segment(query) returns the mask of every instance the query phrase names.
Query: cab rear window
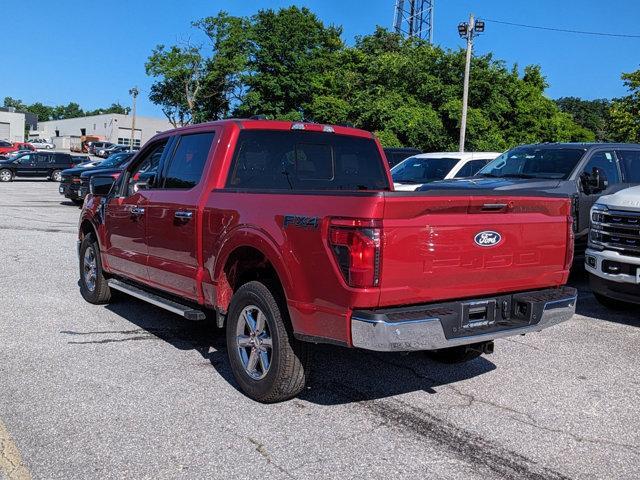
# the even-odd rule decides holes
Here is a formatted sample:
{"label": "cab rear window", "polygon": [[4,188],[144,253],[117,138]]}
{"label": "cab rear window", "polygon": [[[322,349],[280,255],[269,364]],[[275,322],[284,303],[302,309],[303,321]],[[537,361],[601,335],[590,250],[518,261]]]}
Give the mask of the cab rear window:
{"label": "cab rear window", "polygon": [[315,190],[390,190],[389,183],[377,145],[373,139],[317,132],[297,131],[245,130],[240,133],[227,183],[227,188],[306,191]]}

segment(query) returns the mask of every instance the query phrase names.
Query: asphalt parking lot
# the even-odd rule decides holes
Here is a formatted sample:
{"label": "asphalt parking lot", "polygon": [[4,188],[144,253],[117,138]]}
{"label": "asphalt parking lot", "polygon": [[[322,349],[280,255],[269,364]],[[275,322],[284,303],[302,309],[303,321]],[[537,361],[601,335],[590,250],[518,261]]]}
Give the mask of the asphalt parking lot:
{"label": "asphalt parking lot", "polygon": [[495,353],[463,365],[440,365],[415,352],[407,355],[371,353],[328,346],[317,347],[313,377],[300,398],[276,405],[260,405],[238,392],[227,364],[223,333],[204,323],[192,323],[140,301],[126,297],[106,307],[85,303],[78,293],[75,242],[79,209],[57,194],[57,184],[44,181],[16,181],[0,187],[0,477],[61,479],[76,478],[381,478],[485,478],[561,479],[565,478],[640,478],[640,372],[637,353],[640,346],[640,316],[637,312],[615,313],[601,307],[589,292],[582,275],[572,281],[581,290],[577,315],[569,322],[535,335],[497,340]]}

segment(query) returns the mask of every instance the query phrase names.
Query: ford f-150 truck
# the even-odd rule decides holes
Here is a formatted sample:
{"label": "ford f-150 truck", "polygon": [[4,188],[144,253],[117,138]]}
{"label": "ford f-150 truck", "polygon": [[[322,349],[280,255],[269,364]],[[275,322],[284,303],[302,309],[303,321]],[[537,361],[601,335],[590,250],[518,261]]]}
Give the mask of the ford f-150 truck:
{"label": "ford f-150 truck", "polygon": [[[109,302],[114,290],[124,292],[193,320],[204,320],[209,312],[225,327],[230,367],[242,391],[262,403],[289,399],[301,391],[308,375],[312,343],[326,343],[379,351],[425,350],[446,361],[463,361],[491,351],[496,338],[538,331],[570,318],[575,310],[576,290],[565,286],[574,249],[570,198],[550,195],[541,197],[481,192],[395,192],[380,144],[371,133],[347,127],[260,120],[225,120],[163,132],[147,143],[117,179],[94,174],[81,216],[79,232],[80,294],[95,305]],[[153,173],[139,173],[152,161]]]}

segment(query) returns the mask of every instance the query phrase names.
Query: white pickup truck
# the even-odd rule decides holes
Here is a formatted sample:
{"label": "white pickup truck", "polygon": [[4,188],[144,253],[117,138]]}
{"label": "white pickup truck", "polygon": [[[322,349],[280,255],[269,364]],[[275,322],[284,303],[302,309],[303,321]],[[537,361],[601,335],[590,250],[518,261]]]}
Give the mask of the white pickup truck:
{"label": "white pickup truck", "polygon": [[591,287],[597,299],[605,306],[617,308],[630,304],[640,304],[640,186],[636,186],[600,198],[591,210],[591,227],[588,248],[586,252],[585,267],[589,273]]}

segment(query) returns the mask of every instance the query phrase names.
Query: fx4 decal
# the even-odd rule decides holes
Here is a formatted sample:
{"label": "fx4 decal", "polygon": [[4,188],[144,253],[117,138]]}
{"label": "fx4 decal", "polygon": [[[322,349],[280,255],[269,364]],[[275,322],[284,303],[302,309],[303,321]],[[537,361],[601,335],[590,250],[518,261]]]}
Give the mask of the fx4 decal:
{"label": "fx4 decal", "polygon": [[285,228],[294,227],[308,229],[318,229],[320,221],[319,217],[310,217],[294,215],[284,215],[283,220],[283,227]]}

